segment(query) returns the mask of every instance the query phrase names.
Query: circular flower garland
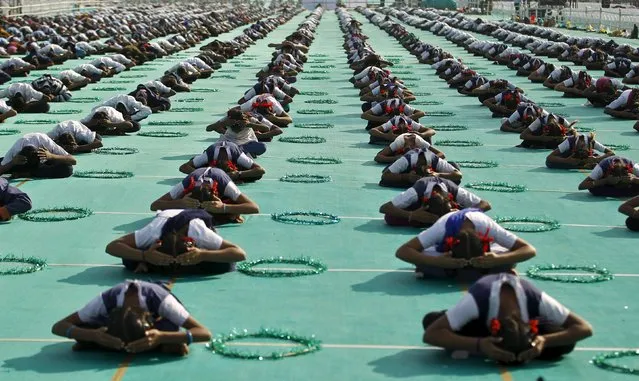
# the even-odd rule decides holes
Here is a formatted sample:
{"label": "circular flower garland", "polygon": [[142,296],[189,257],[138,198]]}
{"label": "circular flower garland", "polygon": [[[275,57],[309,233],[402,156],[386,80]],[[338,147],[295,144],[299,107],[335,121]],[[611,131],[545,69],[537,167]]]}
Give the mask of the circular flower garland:
{"label": "circular flower garland", "polygon": [[446,117],[455,116],[456,114],[452,112],[442,111],[429,111],[431,112],[426,112],[426,116],[435,117]]}
{"label": "circular flower garland", "polygon": [[417,92],[413,94],[415,95],[413,96],[431,96],[432,94],[433,93],[425,92]]}
{"label": "circular flower garland", "polygon": [[52,110],[48,111],[48,114],[60,115],[77,114],[82,113],[82,110],[74,109],[68,109],[66,110]]}
{"label": "circular flower garland", "polygon": [[304,74],[325,74],[330,73],[326,70],[312,70],[308,71],[305,71]]}
{"label": "circular flower garland", "polygon": [[73,103],[93,103],[98,101],[101,99],[98,97],[83,97],[79,98],[72,98],[66,102]]}
{"label": "circular flower garland", "polygon": [[240,70],[236,69],[221,69],[216,71],[219,73],[236,73],[240,72]]}
{"label": "circular flower garland", "polygon": [[405,86],[410,88],[411,87],[415,87],[418,85],[415,83],[404,83]]}
{"label": "circular flower garland", "polygon": [[606,370],[613,371],[619,373],[639,375],[639,369],[630,367],[623,365],[615,365],[608,363],[609,360],[618,359],[629,357],[639,357],[639,350],[629,350],[627,351],[617,351],[609,353],[601,354],[596,355],[591,361],[591,363],[600,368]]}
{"label": "circular flower garland", "polygon": [[[533,266],[527,270],[527,276],[532,279],[551,281],[566,283],[594,283],[612,280],[614,275],[607,268],[599,268],[595,265],[589,266],[558,265],[552,264],[553,265]],[[555,271],[558,270],[567,270],[585,272],[594,274],[587,277],[575,277],[571,279],[569,278],[543,274],[544,271]]]}
{"label": "circular flower garland", "polygon": [[324,69],[335,68],[335,66],[330,64],[326,65],[320,65],[310,66],[311,69]]}
{"label": "circular flower garland", "polygon": [[[494,220],[503,226],[506,230],[518,232],[545,232],[559,229],[561,226],[557,220],[545,218],[527,217],[498,217]],[[507,224],[511,224],[516,223],[513,225],[504,225]],[[524,225],[526,224],[532,224],[530,225]]]}
{"label": "circular flower garland", "polygon": [[473,189],[488,191],[502,192],[507,193],[517,193],[526,191],[528,189],[522,185],[516,185],[510,184],[503,182],[476,182],[466,184],[466,188]]}
{"label": "circular flower garland", "polygon": [[[275,360],[307,354],[321,350],[321,342],[315,339],[314,335],[310,337],[299,336],[293,333],[266,328],[262,328],[257,332],[248,332],[246,329],[241,332],[234,331],[227,335],[215,337],[207,346],[211,351],[220,355],[237,359],[252,360]],[[294,342],[300,345],[291,349],[286,352],[273,352],[268,355],[234,349],[229,348],[226,343],[236,340],[244,339],[246,338],[273,339],[286,340]]]}
{"label": "circular flower garland", "polygon": [[314,114],[319,115],[332,114],[335,112],[332,110],[327,110],[309,109],[301,109],[296,112],[299,114]]}
{"label": "circular flower garland", "polygon": [[76,171],[73,173],[73,177],[84,178],[113,179],[130,178],[134,176],[133,172],[123,171],[101,170],[92,170],[90,171]]}
{"label": "circular flower garland", "polygon": [[437,131],[459,131],[468,130],[468,126],[458,125],[442,125],[438,126],[433,126],[431,127]]}
{"label": "circular flower garland", "polygon": [[340,159],[327,157],[315,156],[310,156],[308,157],[296,157],[287,159],[287,161],[292,163],[307,164],[325,165],[332,164],[341,164],[342,162]]}
{"label": "circular flower garland", "polygon": [[109,147],[105,148],[100,148],[93,151],[93,152],[97,154],[112,155],[128,155],[135,154],[139,152],[139,150],[135,148],[121,147]]}
{"label": "circular flower garland", "polygon": [[410,71],[393,71],[392,74],[404,75],[407,74],[414,74],[414,72]]}
{"label": "circular flower garland", "polygon": [[21,131],[17,129],[0,129],[0,136],[5,136],[19,134],[21,133]]}
{"label": "circular flower garland", "polygon": [[168,111],[172,112],[199,112],[204,111],[204,109],[200,107],[180,107],[176,108],[173,108]]}
{"label": "circular flower garland", "polygon": [[199,88],[197,89],[192,89],[191,92],[201,92],[206,93],[215,92],[219,92],[219,89],[213,88]]}
{"label": "circular flower garland", "polygon": [[171,121],[152,121],[148,123],[148,125],[155,126],[171,126],[188,125],[192,125],[194,121],[186,120],[175,120]]}
{"label": "circular flower garland", "polygon": [[[291,212],[275,213],[271,215],[272,219],[275,221],[283,223],[299,225],[325,225],[336,224],[340,222],[340,217],[326,213],[320,212],[305,212],[301,211],[299,212]],[[296,218],[297,216],[316,217],[316,219],[312,220],[300,218]]]}
{"label": "circular flower garland", "polygon": [[315,129],[323,129],[334,128],[334,125],[330,123],[300,123],[298,124],[294,124],[294,127],[300,128]]}
{"label": "circular flower garland", "polygon": [[402,78],[403,81],[419,81],[420,79],[421,78],[409,77],[405,77],[407,78]]}
{"label": "circular flower garland", "polygon": [[[304,276],[321,274],[327,270],[327,266],[323,263],[317,260],[303,257],[297,258],[293,258],[273,257],[244,262],[237,265],[237,271],[250,276],[275,278]],[[296,270],[280,270],[258,269],[254,269],[254,267],[265,264],[294,264],[308,266],[312,269]]]}
{"label": "circular flower garland", "polygon": [[544,108],[565,107],[566,105],[562,103],[550,102],[543,102],[541,103],[537,103],[538,106]]}
{"label": "circular flower garland", "polygon": [[281,137],[278,141],[289,143],[312,144],[326,143],[326,139],[322,137],[314,136],[300,136],[298,137]]}
{"label": "circular flower garland", "polygon": [[586,127],[580,126],[575,126],[577,127],[573,127],[579,132],[593,132],[596,130],[593,128]]}
{"label": "circular flower garland", "polygon": [[0,275],[20,275],[32,273],[42,270],[47,264],[46,260],[34,257],[30,257],[26,258],[22,257],[17,257],[12,255],[8,255],[0,258],[0,262],[5,263],[13,263],[26,264],[31,265],[26,267],[20,266],[7,269],[3,270],[0,270]]}
{"label": "circular flower garland", "polygon": [[[27,221],[36,222],[55,222],[82,219],[90,216],[94,213],[90,209],[73,207],[55,207],[51,208],[47,208],[35,209],[22,214],[18,214],[19,218]],[[51,215],[45,216],[51,213],[66,213],[67,215]]]}
{"label": "circular flower garland", "polygon": [[18,120],[13,123],[18,124],[25,124],[29,125],[36,124],[56,124],[60,122],[56,120],[40,119],[35,119],[33,120]]}
{"label": "circular flower garland", "polygon": [[183,99],[179,99],[175,100],[175,102],[180,103],[196,103],[203,102],[204,100],[204,98],[185,98]]}
{"label": "circular flower garland", "polygon": [[414,101],[410,103],[413,105],[442,105],[445,103],[437,101],[431,101],[425,100],[423,101]]}
{"label": "circular flower garland", "polygon": [[322,183],[329,182],[332,180],[330,176],[317,175],[303,174],[289,174],[280,178],[280,181],[284,182],[299,183]]}
{"label": "circular flower garland", "polygon": [[229,75],[223,74],[225,75],[217,75],[213,78],[233,79],[237,79],[237,77],[235,76]]}
{"label": "circular flower garland", "polygon": [[483,143],[479,142],[480,141],[462,140],[442,140],[437,142],[437,146],[447,146],[466,147],[470,147],[483,146]]}
{"label": "circular flower garland", "polygon": [[303,91],[299,93],[300,95],[309,96],[323,96],[328,95],[328,92],[316,91]]}
{"label": "circular flower garland", "polygon": [[498,163],[497,163],[493,161],[479,161],[469,160],[465,160],[463,161],[455,161],[460,167],[467,168],[493,168],[498,166]]}
{"label": "circular flower garland", "polygon": [[108,84],[128,84],[133,83],[136,81],[130,80],[111,80],[113,81],[108,81]]}
{"label": "circular flower garland", "polygon": [[134,71],[153,71],[157,69],[150,67],[143,67],[137,66],[139,67],[133,67],[129,70]]}
{"label": "circular flower garland", "polygon": [[326,80],[330,79],[330,77],[324,76],[307,76],[309,77],[304,77],[300,79],[307,80]]}
{"label": "circular flower garland", "polygon": [[311,100],[307,100],[303,103],[316,104],[337,104],[338,102],[334,100],[330,99],[309,99]]}
{"label": "circular flower garland", "polygon": [[254,66],[249,64],[235,63],[234,66],[238,67],[242,67],[249,68]]}
{"label": "circular flower garland", "polygon": [[606,147],[607,147],[612,150],[618,151],[622,151],[629,150],[630,148],[630,146],[625,144],[602,144]]}
{"label": "circular flower garland", "polygon": [[188,136],[188,133],[175,131],[145,131],[137,134],[139,136],[147,137],[168,138],[172,138],[183,137]]}
{"label": "circular flower garland", "polygon": [[122,75],[119,77],[124,78],[145,78],[146,76],[147,75],[139,74],[132,74],[128,75]]}
{"label": "circular flower garland", "polygon": [[92,90],[97,91],[124,91],[127,89],[123,87],[97,87],[92,89]]}

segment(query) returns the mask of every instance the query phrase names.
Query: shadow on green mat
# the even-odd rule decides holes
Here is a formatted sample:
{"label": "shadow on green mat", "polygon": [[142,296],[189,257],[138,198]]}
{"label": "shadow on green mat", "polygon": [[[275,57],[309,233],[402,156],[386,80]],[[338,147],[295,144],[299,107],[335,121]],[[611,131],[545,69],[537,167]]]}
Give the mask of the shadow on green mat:
{"label": "shadow on green mat", "polygon": [[377,275],[363,283],[351,285],[352,290],[356,292],[381,293],[386,295],[403,296],[425,296],[431,294],[439,295],[451,293],[459,293],[460,289],[455,283],[448,280],[432,280],[430,279],[426,282],[416,278],[413,273],[399,272],[388,272]]}

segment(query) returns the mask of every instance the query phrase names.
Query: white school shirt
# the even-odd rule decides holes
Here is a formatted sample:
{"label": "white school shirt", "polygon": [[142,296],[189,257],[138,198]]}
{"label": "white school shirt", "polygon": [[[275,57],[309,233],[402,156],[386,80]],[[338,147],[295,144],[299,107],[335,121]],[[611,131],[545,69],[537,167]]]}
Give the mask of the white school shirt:
{"label": "white school shirt", "polygon": [[[507,249],[511,249],[517,241],[518,237],[505,229],[488,216],[482,212],[469,212],[464,216],[472,222],[475,227],[475,231],[479,234],[486,235],[494,240],[493,243]],[[417,237],[423,249],[432,255],[436,253],[439,255],[445,254],[436,250],[436,246],[445,238],[446,230],[446,223],[454,212],[451,212],[439,218],[431,227],[420,233]]]}
{"label": "white school shirt", "polygon": [[112,59],[112,60],[121,64],[124,65],[132,64],[134,62],[132,61],[122,54],[112,54],[114,55],[109,55],[108,58]]}
{"label": "white school shirt", "polygon": [[432,145],[429,143],[420,136],[416,134],[408,132],[410,133],[404,133],[397,136],[393,142],[389,146],[392,151],[396,152],[405,147],[405,138],[409,135],[415,135],[415,140],[416,148],[420,148],[426,150],[428,150]]}
{"label": "white school shirt", "polygon": [[[566,139],[557,147],[560,153],[564,153],[570,150],[570,144],[569,139]],[[593,149],[599,152],[605,152],[606,148],[606,147],[597,141],[595,140],[594,144]],[[587,146],[590,138],[586,135],[584,135],[584,141]]]}
{"label": "white school shirt", "polygon": [[606,108],[608,108],[616,110],[621,109],[626,107],[629,98],[632,90],[630,89],[623,92],[622,93],[619,97],[606,106]]}
{"label": "white school shirt", "polygon": [[[598,163],[593,170],[591,172],[588,177],[592,179],[593,180],[598,180],[603,178],[604,177],[604,173],[602,169]],[[638,176],[639,178],[639,163],[635,163],[633,166],[632,172],[634,176]]]}
{"label": "white school shirt", "polygon": [[[541,128],[542,126],[542,118],[544,118],[548,115],[550,114],[546,113],[536,119],[528,126],[528,129],[533,132],[535,132]],[[556,119],[558,123],[566,128],[570,127],[569,126],[569,123],[565,118],[558,115],[555,115]]]}
{"label": "white school shirt", "polygon": [[418,131],[419,129],[424,127],[423,125],[410,119],[410,118],[398,116],[394,116],[393,118],[381,125],[382,128],[384,132],[388,132],[392,130],[392,126],[397,124],[399,123],[401,119],[404,119],[407,123],[406,122],[407,126],[409,121],[413,131]]}
{"label": "white school shirt", "polygon": [[[282,90],[277,87],[273,87],[273,90],[269,93],[264,93],[266,94],[270,94],[274,96],[277,100],[281,100],[285,99],[287,95]],[[243,98],[246,102],[247,101],[258,95],[254,87],[252,87],[244,94]]]}
{"label": "white school shirt", "polygon": [[283,108],[279,102],[271,95],[261,94],[262,95],[257,95],[252,98],[246,102],[240,105],[240,110],[246,112],[253,111],[253,103],[258,102],[268,102],[272,103],[273,112],[277,117],[285,112]]}
{"label": "white school shirt", "polygon": [[22,95],[26,102],[38,101],[43,98],[44,94],[34,89],[30,84],[24,83],[13,83],[7,88],[0,91],[0,98],[13,98],[18,92]]}
{"label": "white school shirt", "polygon": [[[418,194],[414,187],[412,187],[397,195],[391,202],[396,208],[404,209],[409,207],[419,201]],[[481,202],[481,198],[465,189],[461,187],[458,187],[457,195],[454,200],[463,208],[478,207]],[[445,184],[433,181],[428,183],[427,189],[424,193],[425,198],[430,196],[435,185],[436,185],[446,192],[449,192]]]}
{"label": "white school shirt", "polygon": [[[158,309],[158,313],[162,318],[166,319],[179,327],[181,327],[190,316],[189,312],[186,309],[173,295],[169,294],[161,303]],[[79,318],[83,323],[92,324],[99,324],[108,313],[101,294],[93,299],[86,305],[77,312]],[[124,303],[125,294],[129,287],[125,287],[117,297],[116,307],[122,307]],[[138,291],[138,299],[143,310],[148,311],[146,299],[141,293],[141,287],[137,287]],[[138,280],[127,280],[126,283],[138,283]]]}
{"label": "white school shirt", "polygon": [[111,123],[120,123],[125,122],[123,115],[113,107],[105,106],[102,106],[95,108],[91,111],[87,117],[80,120],[84,124],[88,123],[93,117],[96,113],[101,112],[106,112],[108,119]]}
{"label": "white school shirt", "polygon": [[188,63],[193,66],[194,66],[198,69],[206,71],[214,70],[212,68],[201,59],[197,57],[193,57],[185,60],[184,62]]}
{"label": "white school shirt", "polygon": [[[237,186],[233,181],[229,180],[224,190],[224,196],[227,197],[233,201],[237,201],[237,200],[242,193]],[[170,197],[174,200],[179,199],[184,195],[184,188],[183,181],[181,181],[174,186],[173,186],[169,192]],[[202,168],[195,171],[203,171],[199,177],[200,182],[203,177],[207,177],[208,172],[215,169],[210,167],[206,169]]]}
{"label": "white school shirt", "polygon": [[4,70],[11,66],[12,66],[17,69],[27,68],[30,64],[27,62],[19,58],[9,58],[11,59],[6,60],[0,64],[0,69]]}
{"label": "white school shirt", "polygon": [[55,155],[68,156],[70,155],[61,147],[54,142],[50,137],[43,133],[29,133],[18,139],[5,155],[0,165],[6,165],[12,161],[15,156],[19,154],[22,149],[27,146],[33,146],[37,148],[44,148]]}
{"label": "white school shirt", "polygon": [[[410,163],[404,155],[389,166],[387,169],[390,173],[403,173],[409,170]],[[438,159],[437,166],[434,170],[439,173],[451,173],[458,170],[445,160],[443,159]],[[415,163],[418,158],[413,157],[416,155],[425,155],[429,165],[436,156],[433,152],[415,149],[410,152],[411,158],[411,162]]]}
{"label": "white school shirt", "polygon": [[72,70],[80,74],[83,72],[81,71],[86,71],[91,74],[95,74],[102,75],[103,71],[91,64],[81,64]]}
{"label": "white school shirt", "polygon": [[87,79],[83,76],[72,70],[65,70],[61,72],[56,76],[56,77],[61,80],[66,80],[73,82],[85,81],[83,80]]}
{"label": "white school shirt", "polygon": [[153,80],[145,83],[144,84],[145,87],[149,88],[154,89],[160,93],[162,95],[167,95],[171,93],[172,89],[162,83],[161,81],[157,80]]}
{"label": "white school shirt", "polygon": [[562,82],[566,87],[571,87],[575,85],[579,78],[579,73],[577,72],[573,72],[572,75],[572,77],[567,79]]}
{"label": "white school shirt", "polygon": [[[522,320],[527,323],[531,318],[528,311],[526,294],[517,277],[503,272],[499,277],[491,286],[487,321],[482,323],[488,326],[493,318],[497,318],[499,312],[500,298],[500,292],[503,284],[509,284],[514,290],[517,298]],[[472,294],[466,293],[460,301],[453,307],[446,311],[446,316],[453,331],[460,331],[466,324],[479,317],[479,308]],[[544,292],[541,292],[541,298],[539,308],[539,313],[544,323],[563,326],[571,311]]]}
{"label": "white school shirt", "polygon": [[129,95],[117,95],[103,102],[100,106],[107,106],[115,108],[118,103],[123,103],[127,110],[132,111],[137,111],[135,114],[131,115],[131,119],[139,122],[147,117],[152,114],[152,110],[147,106],[138,101],[133,97]]}
{"label": "white school shirt", "polygon": [[82,123],[78,121],[71,120],[67,120],[59,123],[47,134],[50,138],[54,140],[63,134],[68,133],[72,134],[76,140],[81,143],[90,143],[94,141],[96,137],[96,132],[92,131]]}
{"label": "white school shirt", "polygon": [[4,99],[0,99],[0,114],[3,114],[11,110],[12,108],[8,105]]}
{"label": "white school shirt", "polygon": [[89,63],[97,67],[98,65],[102,64],[106,65],[106,67],[114,69],[116,73],[120,73],[125,70],[126,70],[126,67],[120,63],[108,57],[102,57],[94,60]]}
{"label": "white school shirt", "polygon": [[[168,219],[177,215],[184,210],[174,209],[168,209],[157,213],[154,219],[147,225],[134,233],[136,247],[139,249],[147,249],[153,245],[161,236],[162,230]],[[193,239],[196,247],[212,250],[218,250],[221,246],[224,239],[215,232],[207,227],[205,223],[200,219],[195,219],[190,221],[187,235]]]}

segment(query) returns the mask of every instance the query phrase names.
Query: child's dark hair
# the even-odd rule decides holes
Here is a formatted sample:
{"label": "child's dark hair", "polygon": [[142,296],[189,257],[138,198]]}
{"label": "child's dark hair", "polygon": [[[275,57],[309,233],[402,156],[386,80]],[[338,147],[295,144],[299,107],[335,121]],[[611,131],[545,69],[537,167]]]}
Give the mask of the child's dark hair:
{"label": "child's dark hair", "polygon": [[73,147],[77,144],[76,140],[73,134],[67,132],[62,134],[55,139],[54,142],[64,148],[67,152],[71,152]]}
{"label": "child's dark hair", "polygon": [[433,192],[432,191],[431,196],[426,203],[427,211],[430,213],[441,217],[451,211],[451,206],[450,202],[448,198],[448,193],[442,192],[443,193]]}
{"label": "child's dark hair", "polygon": [[454,238],[459,242],[451,248],[453,258],[466,259],[470,259],[475,257],[479,257],[484,255],[483,245],[480,239],[475,232],[467,231],[462,231]]}
{"label": "child's dark hair", "polygon": [[158,249],[158,251],[171,256],[176,257],[187,252],[189,245],[187,234],[189,224],[188,224],[176,231],[172,231],[168,232],[161,237],[161,245]]}
{"label": "child's dark hair", "polygon": [[18,166],[14,167],[14,170],[19,171],[34,171],[38,168],[40,161],[37,148],[34,146],[29,145],[24,147],[18,154],[25,157],[27,161],[25,164]]}
{"label": "child's dark hair", "polygon": [[107,327],[107,332],[109,335],[117,337],[125,343],[129,343],[145,337],[146,331],[152,328],[153,322],[150,313],[137,309],[129,307],[119,307],[112,310],[109,315]]}
{"label": "child's dark hair", "polygon": [[639,231],[639,219],[628,217],[625,222],[628,229],[632,231]]}
{"label": "child's dark hair", "polygon": [[502,338],[502,342],[495,344],[502,349],[517,355],[532,348],[532,344],[533,336],[530,331],[530,327],[519,319],[518,317],[512,316],[507,316],[499,319],[500,327],[497,336]]}
{"label": "child's dark hair", "polygon": [[202,185],[204,186],[197,187],[193,189],[189,196],[189,197],[197,200],[201,203],[207,201],[212,201],[213,199],[213,193],[210,187],[209,187],[204,184]]}

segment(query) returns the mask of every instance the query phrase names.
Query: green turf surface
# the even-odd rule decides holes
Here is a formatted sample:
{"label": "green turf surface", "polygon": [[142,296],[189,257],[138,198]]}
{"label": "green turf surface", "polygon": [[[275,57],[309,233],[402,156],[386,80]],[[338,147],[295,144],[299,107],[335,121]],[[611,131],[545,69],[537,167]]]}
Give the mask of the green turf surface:
{"label": "green turf surface", "polygon": [[[185,359],[136,355],[121,380],[171,379],[278,380],[334,380],[443,379],[502,380],[499,367],[478,359],[458,360],[421,345],[421,318],[424,313],[449,307],[462,297],[463,284],[417,281],[410,270],[393,255],[397,247],[418,233],[416,229],[387,227],[378,212],[379,206],[392,198],[399,190],[378,187],[382,167],[371,160],[382,147],[369,145],[356,91],[348,81],[352,74],[341,46],[343,39],[334,13],[325,13],[309,53],[309,60],[326,59],[334,66],[327,81],[299,81],[294,85],[302,91],[326,91],[339,104],[311,106],[335,111],[329,115],[299,115],[296,110],[312,107],[303,101],[317,97],[297,95],[290,111],[296,123],[333,123],[335,128],[312,130],[290,127],[283,136],[317,135],[328,140],[321,144],[269,143],[267,153],[256,161],[268,171],[260,182],[241,186],[241,190],[260,205],[260,215],[246,216],[244,225],[221,227],[221,235],[244,248],[250,258],[308,256],[325,262],[330,270],[322,275],[287,279],[255,278],[236,273],[215,277],[177,279],[174,291],[195,317],[216,333],[226,333],[235,328],[252,330],[267,327],[290,330],[302,335],[316,335],[325,345],[319,353],[271,362],[232,360],[209,353],[203,345],[195,345]],[[0,253],[44,257],[53,265],[36,274],[0,277],[4,310],[0,332],[0,367],[3,381],[80,379],[91,381],[112,379],[126,355],[97,353],[72,353],[71,344],[50,335],[51,324],[78,308],[102,290],[134,275],[125,272],[103,251],[110,240],[141,227],[153,217],[148,205],[183,178],[177,167],[214,141],[218,134],[205,132],[203,127],[221,117],[254,81],[255,71],[269,61],[272,50],[266,46],[293,32],[305,15],[299,15],[245,52],[256,57],[253,68],[238,67],[237,80],[212,78],[196,81],[194,88],[220,88],[218,93],[197,93],[204,111],[191,113],[165,113],[152,115],[147,121],[192,120],[191,126],[142,126],[143,130],[169,130],[189,132],[188,138],[164,139],[133,136],[105,138],[105,147],[135,147],[141,152],[126,156],[79,155],[77,170],[111,169],[134,172],[134,178],[109,180],[75,178],[26,182],[20,187],[32,196],[35,208],[66,205],[88,207],[96,214],[83,220],[55,223],[34,223],[17,219],[0,227]],[[433,93],[418,100],[438,100],[444,105],[418,107],[430,111],[451,111],[457,115],[446,118],[425,118],[419,122],[469,126],[467,131],[437,133],[435,140],[479,140],[483,147],[445,147],[450,160],[491,160],[500,164],[494,169],[465,169],[462,184],[473,181],[502,181],[525,185],[531,190],[521,193],[476,192],[493,204],[492,216],[550,216],[564,224],[558,231],[521,234],[538,249],[538,257],[518,267],[523,271],[533,264],[598,264],[625,275],[603,284],[581,285],[539,282],[539,286],[591,322],[596,336],[579,344],[578,350],[558,364],[536,363],[521,369],[508,369],[513,380],[533,380],[542,375],[548,380],[623,380],[629,377],[599,370],[587,362],[601,348],[634,346],[638,338],[633,328],[639,324],[633,290],[639,274],[634,235],[621,228],[624,219],[615,211],[620,201],[594,198],[576,188],[585,174],[578,171],[550,171],[543,166],[546,152],[518,149],[518,136],[499,132],[499,122],[474,98],[462,96],[446,87],[427,65],[422,65],[393,39],[358,15],[376,51],[398,57],[418,79],[413,91]],[[629,158],[635,154],[631,122],[611,120],[598,110],[582,107],[583,100],[561,98],[569,113],[598,130],[601,141],[630,144]],[[272,222],[269,213],[316,210],[342,216],[341,223],[327,226],[299,226]],[[490,71],[523,87],[533,99],[558,102],[558,94],[526,82],[504,67],[491,67]],[[418,30],[420,39],[440,45],[471,63],[488,66],[484,59],[472,57],[440,37]],[[278,181],[283,175],[303,173],[332,176],[332,183],[297,184]],[[287,158],[312,155],[339,157],[344,163],[336,165],[306,165],[287,162]],[[18,125],[23,132],[48,131],[48,126]],[[88,89],[76,93],[82,97],[115,95]],[[16,136],[0,136],[0,150],[7,150]],[[68,104],[55,107],[89,110],[93,104]],[[281,347],[241,347],[269,353]],[[158,77],[164,68],[159,67],[148,73],[148,80]],[[193,98],[193,94],[178,94],[174,99]],[[231,69],[241,56],[222,66]],[[42,114],[17,118],[43,119]],[[1,128],[14,128],[12,120]]]}

